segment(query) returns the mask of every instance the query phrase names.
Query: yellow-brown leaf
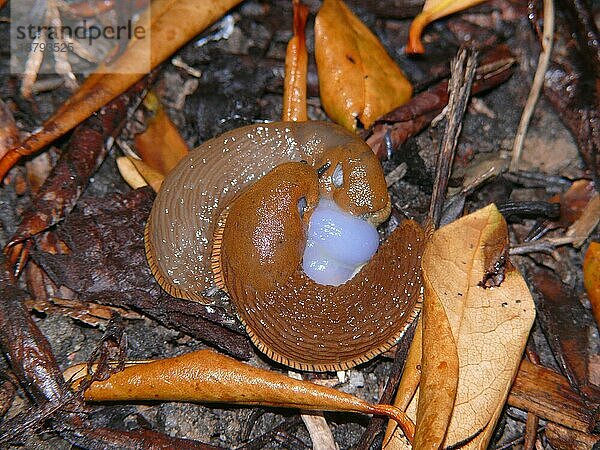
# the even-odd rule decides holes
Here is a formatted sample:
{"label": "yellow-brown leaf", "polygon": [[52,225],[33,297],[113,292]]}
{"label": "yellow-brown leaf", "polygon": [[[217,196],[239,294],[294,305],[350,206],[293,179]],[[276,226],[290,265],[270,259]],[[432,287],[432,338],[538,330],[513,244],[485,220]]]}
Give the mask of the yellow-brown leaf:
{"label": "yellow-brown leaf", "polygon": [[326,112],[336,122],[351,130],[357,129],[357,119],[366,127],[370,126],[378,117],[407,102],[412,94],[412,86],[376,37],[348,8],[341,0],[325,0],[317,16],[315,24],[315,54],[319,78],[321,101]]}
{"label": "yellow-brown leaf", "polygon": [[149,185],[139,172],[135,165],[132,163],[133,158],[125,156],[117,157],[117,167],[120,174],[128,185],[133,189],[137,189]]}
{"label": "yellow-brown leaf", "polygon": [[416,416],[417,424],[413,448],[422,449],[439,448],[444,440],[451,417],[457,392],[459,365],[456,343],[443,305],[435,288],[435,284],[424,274],[425,297],[423,311],[423,335],[420,392]]}
{"label": "yellow-brown leaf", "polygon": [[85,399],[91,401],[185,401],[189,402],[230,403],[242,405],[258,405],[312,410],[341,411],[385,415],[397,421],[406,433],[412,437],[414,430],[414,426],[401,411],[390,405],[371,404],[354,396],[323,386],[300,380],[296,380],[282,374],[257,368],[209,350],[200,350],[176,357],[128,367],[121,371],[110,376],[107,380],[94,382],[85,392]]}
{"label": "yellow-brown leaf", "polygon": [[[394,406],[405,412],[416,394],[420,380],[421,374],[422,344],[422,321],[420,316],[415,330],[414,337],[405,362],[404,369],[394,402]],[[383,441],[383,450],[402,448],[402,443],[405,439],[395,421],[389,421]],[[414,410],[411,417],[416,417],[416,402],[413,402]]]}
{"label": "yellow-brown leaf", "polygon": [[424,48],[421,41],[421,35],[425,27],[430,23],[438,19],[481,3],[486,0],[426,0],[422,12],[415,18],[411,24],[409,32],[409,38],[406,50],[407,53],[420,54],[424,53]]}
{"label": "yellow-brown leaf", "polygon": [[156,192],[158,192],[163,181],[165,177],[164,174],[154,169],[142,160],[137,159],[129,157],[130,161],[141,176],[150,187]]}
{"label": "yellow-brown leaf", "polygon": [[[456,344],[459,365],[456,397],[443,446],[471,440],[466,448],[486,448],[518,367],[535,313],[534,304],[524,279],[506,258],[508,232],[506,222],[493,204],[436,231],[426,245],[422,265],[426,299],[424,307],[424,318],[431,312],[446,317]],[[428,388],[423,381],[418,396],[431,404],[437,401],[435,383]],[[407,448],[401,439],[396,439],[385,450]],[[431,309],[431,298],[438,299],[443,309]],[[421,425],[418,421],[415,446],[421,446],[419,430]],[[439,399],[447,404],[447,391],[443,390]],[[424,389],[434,391],[425,396]],[[428,358],[427,354],[423,350],[423,358]],[[427,363],[424,359],[422,363],[424,369]],[[442,386],[449,385],[446,379]]]}
{"label": "yellow-brown leaf", "polygon": [[497,409],[502,407],[517,369],[535,314],[534,304],[525,281],[517,270],[506,260],[503,280],[498,279],[495,287],[491,274],[507,255],[508,233],[506,222],[495,206],[491,205],[438,230],[427,245],[423,259],[423,274],[430,280],[444,307],[456,341],[460,365],[457,396],[446,440],[446,446],[469,439],[488,426],[497,415]]}

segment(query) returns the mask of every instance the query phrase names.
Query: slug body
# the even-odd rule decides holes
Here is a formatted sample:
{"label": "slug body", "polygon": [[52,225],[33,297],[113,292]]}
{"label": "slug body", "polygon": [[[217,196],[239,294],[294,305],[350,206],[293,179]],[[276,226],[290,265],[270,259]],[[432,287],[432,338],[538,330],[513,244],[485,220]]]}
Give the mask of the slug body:
{"label": "slug body", "polygon": [[420,261],[423,239],[421,228],[414,222],[407,221],[393,233],[357,275],[339,286],[326,286],[315,282],[302,271],[310,219],[324,204],[376,226],[386,219],[390,211],[390,201],[380,164],[368,146],[353,134],[336,125],[322,122],[262,124],[239,128],[206,142],[189,154],[165,179],[154,203],[146,228],[146,253],[152,272],[165,290],[175,297],[204,301],[203,293],[216,285],[228,291],[239,315],[255,345],[276,361],[304,370],[333,370],[344,369],[365,361],[393,346],[419,309]]}

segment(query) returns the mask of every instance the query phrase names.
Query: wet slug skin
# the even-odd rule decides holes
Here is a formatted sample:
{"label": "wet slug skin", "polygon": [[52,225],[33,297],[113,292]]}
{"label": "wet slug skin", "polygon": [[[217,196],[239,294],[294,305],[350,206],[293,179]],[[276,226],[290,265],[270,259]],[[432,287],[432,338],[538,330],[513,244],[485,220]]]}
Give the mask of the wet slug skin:
{"label": "wet slug skin", "polygon": [[[347,282],[333,271],[337,286],[318,284],[301,269],[310,230],[312,245],[317,238],[319,252],[310,256],[317,261],[329,261],[329,253],[336,253],[345,232],[350,243],[362,239],[364,231],[373,242],[372,230],[390,214],[390,201],[380,164],[368,146],[353,134],[336,125],[323,122],[281,122],[243,127],[226,133],[203,144],[190,153],[165,179],[154,203],[146,228],[145,239],[147,256],[152,272],[162,287],[173,296],[206,302],[202,293],[216,285],[228,292],[254,343],[266,354],[277,361],[300,369],[313,370],[338,370],[366,361],[395,343],[419,307],[421,230],[415,222],[407,222],[390,236],[373,257],[363,256],[350,264],[342,258],[342,266],[358,267],[368,260],[365,266]],[[323,221],[311,223],[313,213]],[[317,226],[326,226],[320,233]]]}

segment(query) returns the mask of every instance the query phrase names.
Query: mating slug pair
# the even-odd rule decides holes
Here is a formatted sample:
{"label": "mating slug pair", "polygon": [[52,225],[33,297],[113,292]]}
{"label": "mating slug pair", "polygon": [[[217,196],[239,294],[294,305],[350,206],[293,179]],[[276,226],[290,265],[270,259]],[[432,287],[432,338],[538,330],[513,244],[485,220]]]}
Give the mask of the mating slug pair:
{"label": "mating slug pair", "polygon": [[[365,220],[375,226],[389,217],[390,201],[380,164],[370,148],[353,134],[336,125],[323,122],[282,122],[241,127],[208,141],[191,152],[165,179],[154,203],[146,228],[145,238],[147,258],[152,271],[161,286],[173,296],[204,302],[203,293],[215,285],[228,292],[252,340],[259,349],[276,361],[303,370],[340,370],[364,362],[389,348],[399,339],[418,311],[420,290],[420,257],[423,241],[422,230],[415,222],[407,221],[395,230],[355,276],[352,272],[372,255],[356,257],[363,239],[351,237],[346,243],[339,240],[338,231],[329,232],[334,244],[323,243],[323,233],[311,231],[310,252],[306,248],[307,236],[317,217],[326,222],[332,213],[339,222],[348,218],[351,236],[361,235]],[[338,262],[334,263],[312,248],[324,245],[324,254],[337,253]],[[307,275],[313,268],[312,278],[325,277],[320,285]]]}

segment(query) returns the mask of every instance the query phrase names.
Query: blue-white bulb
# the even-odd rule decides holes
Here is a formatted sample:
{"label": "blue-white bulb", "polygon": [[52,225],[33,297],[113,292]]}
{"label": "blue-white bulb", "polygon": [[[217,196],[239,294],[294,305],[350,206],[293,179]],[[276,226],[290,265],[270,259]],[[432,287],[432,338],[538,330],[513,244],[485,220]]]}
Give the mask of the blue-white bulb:
{"label": "blue-white bulb", "polygon": [[340,209],[334,201],[327,199],[321,199],[310,219],[306,247],[304,253],[302,266],[305,273],[317,283],[337,286],[351,279],[358,269],[371,259],[377,250],[379,243],[379,236],[376,229],[366,221],[351,215]]}

